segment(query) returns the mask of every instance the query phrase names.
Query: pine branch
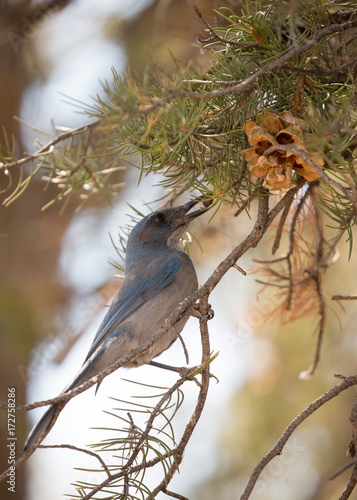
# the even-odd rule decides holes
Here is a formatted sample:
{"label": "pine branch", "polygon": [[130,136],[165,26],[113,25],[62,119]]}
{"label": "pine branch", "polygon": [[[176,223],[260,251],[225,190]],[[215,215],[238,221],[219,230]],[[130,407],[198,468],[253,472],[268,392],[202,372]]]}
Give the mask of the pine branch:
{"label": "pine branch", "polygon": [[86,125],[81,126],[75,129],[72,129],[67,132],[60,134],[48,142],[43,146],[37,150],[37,151],[18,160],[6,163],[1,163],[0,167],[8,170],[12,168],[21,166],[49,152],[53,152],[53,146],[70,138],[71,138],[80,133],[88,131],[91,128],[96,128],[100,123],[99,119],[91,123]]}
{"label": "pine branch", "polygon": [[[348,22],[341,24],[336,24],[323,28],[311,39],[302,45],[297,45],[278,58],[248,77],[243,81],[230,87],[216,91],[208,92],[191,92],[180,90],[176,90],[177,95],[178,95],[195,99],[210,99],[226,95],[243,91],[257,80],[266,74],[280,67],[288,60],[298,55],[308,51],[314,47],[325,37],[334,33],[339,33],[357,26],[357,20],[355,21]],[[167,86],[166,90],[173,91],[173,89]]]}

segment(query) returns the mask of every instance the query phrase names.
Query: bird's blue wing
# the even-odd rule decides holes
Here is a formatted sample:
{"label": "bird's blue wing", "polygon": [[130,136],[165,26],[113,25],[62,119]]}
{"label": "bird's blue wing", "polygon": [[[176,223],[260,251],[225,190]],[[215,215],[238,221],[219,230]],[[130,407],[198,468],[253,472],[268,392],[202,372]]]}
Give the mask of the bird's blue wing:
{"label": "bird's blue wing", "polygon": [[136,273],[134,277],[128,275],[120,288],[117,296],[114,300],[102,322],[97,332],[92,345],[89,351],[85,361],[92,355],[97,348],[108,335],[119,326],[121,322],[125,319],[141,305],[149,300],[170,284],[175,277],[182,266],[182,262],[176,257],[170,255],[159,259],[155,262],[151,262],[150,265],[143,268],[142,273]]}

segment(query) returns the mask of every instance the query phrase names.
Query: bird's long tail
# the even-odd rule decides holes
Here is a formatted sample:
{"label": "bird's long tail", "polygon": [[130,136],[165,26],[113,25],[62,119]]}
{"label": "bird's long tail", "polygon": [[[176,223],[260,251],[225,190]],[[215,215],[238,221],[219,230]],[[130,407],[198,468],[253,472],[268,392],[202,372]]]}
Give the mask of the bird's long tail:
{"label": "bird's long tail", "polygon": [[[55,423],[59,414],[67,403],[65,400],[64,402],[56,403],[50,406],[39,421],[31,431],[25,443],[22,453],[23,455],[28,453],[34,445],[40,444],[47,435]],[[95,375],[101,368],[101,366],[97,366],[96,360],[100,358],[101,352],[100,350],[93,358],[87,360],[83,365],[81,369],[69,385],[62,391],[61,395],[77,387]]]}
{"label": "bird's long tail", "polygon": [[25,442],[22,453],[24,455],[28,453],[35,444],[40,444],[47,435],[53,426],[56,421],[59,414],[65,405],[67,403],[58,403],[51,406],[47,410],[36,425],[31,431]]}

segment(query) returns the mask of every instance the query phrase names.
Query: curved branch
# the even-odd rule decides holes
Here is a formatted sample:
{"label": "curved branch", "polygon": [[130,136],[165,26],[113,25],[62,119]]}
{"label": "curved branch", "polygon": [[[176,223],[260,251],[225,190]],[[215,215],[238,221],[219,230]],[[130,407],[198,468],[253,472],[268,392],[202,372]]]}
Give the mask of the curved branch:
{"label": "curved branch", "polygon": [[353,376],[345,377],[343,381],[318,398],[309,405],[298,415],[288,425],[275,445],[263,458],[255,468],[250,477],[247,485],[242,495],[241,495],[240,500],[247,500],[250,496],[257,481],[262,471],[273,458],[281,454],[286,443],[296,428],[318,409],[329,401],[337,396],[345,390],[357,384],[357,375]]}
{"label": "curved branch", "polygon": [[[164,491],[174,475],[182,461],[184,451],[189,441],[201,415],[206,401],[208,391],[210,376],[210,365],[208,364],[202,372],[202,382],[196,406],[190,420],[185,429],[180,441],[173,454],[175,459],[172,464],[170,470],[166,473],[164,478],[160,484],[153,490],[152,494],[154,498],[160,491]],[[200,321],[200,325],[202,352],[202,366],[210,356],[210,347],[208,327],[207,324],[208,318],[207,314],[209,309],[208,300],[208,293],[200,301],[200,311],[202,315]]]}
{"label": "curved branch", "polygon": [[353,468],[350,478],[346,487],[339,500],[346,500],[349,498],[357,483],[357,467],[356,464]]}
{"label": "curved branch", "polygon": [[46,449],[53,448],[57,448],[68,449],[81,452],[85,454],[89,455],[97,459],[106,473],[109,478],[111,477],[111,474],[107,466],[104,461],[100,455],[92,451],[72,445],[68,444],[61,444],[59,445],[39,445],[38,448]]}
{"label": "curved branch", "polygon": [[[326,27],[320,30],[319,33],[302,45],[296,45],[276,60],[269,63],[241,82],[230,87],[216,91],[208,92],[192,92],[180,90],[176,90],[177,94],[186,97],[201,99],[209,99],[242,91],[262,76],[271,71],[279,67],[289,59],[299,54],[306,52],[311,49],[316,45],[326,36],[332,34],[345,31],[346,30],[357,26],[357,20],[352,21],[341,24],[334,24]],[[168,88],[169,92],[175,89]]]}

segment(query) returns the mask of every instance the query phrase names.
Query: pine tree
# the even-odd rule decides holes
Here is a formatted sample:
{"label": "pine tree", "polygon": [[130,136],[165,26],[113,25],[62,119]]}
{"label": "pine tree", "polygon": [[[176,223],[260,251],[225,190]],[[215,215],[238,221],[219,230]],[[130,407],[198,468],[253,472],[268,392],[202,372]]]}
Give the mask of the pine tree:
{"label": "pine tree", "polygon": [[[36,153],[20,158],[15,157],[14,148],[5,131],[0,152],[2,189],[6,194],[5,205],[15,202],[36,175],[58,187],[58,195],[50,203],[62,202],[62,210],[72,196],[76,196],[82,205],[93,196],[103,196],[110,201],[120,188],[115,175],[125,162],[137,168],[139,177],[157,174],[166,193],[166,203],[171,203],[183,193],[199,196],[214,215],[223,205],[234,207],[236,218],[244,212],[255,220],[254,227],[243,242],[232,251],[200,289],[182,305],[186,311],[198,300],[202,343],[202,364],[190,377],[201,375],[197,405],[183,434],[176,445],[173,420],[182,398],[182,379],[159,395],[145,410],[151,416],[145,428],[138,428],[131,414],[137,410],[132,407],[125,423],[124,436],[96,446],[96,450],[116,450],[122,461],[120,468],[100,463],[105,477],[100,485],[78,483],[78,497],[89,499],[98,491],[107,491],[107,498],[153,498],[161,491],[177,498],[184,498],[166,490],[183,457],[183,453],[203,408],[210,380],[209,367],[214,358],[210,352],[207,322],[209,318],[208,296],[232,266],[244,273],[236,262],[246,251],[259,245],[267,230],[273,235],[272,258],[258,262],[255,270],[263,287],[276,293],[277,307],[271,314],[288,323],[312,312],[318,320],[317,344],[312,364],[303,376],[311,377],[318,367],[324,335],[327,309],[334,306],[332,300],[356,299],[356,295],[328,297],[324,287],[325,270],[333,264],[338,246],[346,241],[352,250],[353,227],[356,223],[357,177],[356,171],[357,129],[357,2],[306,0],[300,2],[246,1],[238,13],[226,6],[218,10],[222,26],[212,27],[195,6],[195,12],[203,22],[203,32],[197,39],[210,60],[205,69],[175,61],[175,71],[167,71],[152,60],[143,75],[119,75],[114,69],[112,81],[104,83],[103,94],[92,106],[83,106],[89,124],[74,130],[62,131],[46,143],[38,143]],[[152,489],[145,484],[145,470],[157,464],[162,466],[162,481]],[[281,451],[284,439],[251,477],[241,499],[248,499],[263,466]],[[321,399],[322,404],[357,382],[357,377],[348,377]],[[354,486],[356,471],[355,465],[343,498],[348,498]],[[22,173],[16,188],[12,186],[13,171]],[[348,453],[354,458],[356,445],[354,432]],[[168,325],[180,316],[183,310],[174,312]],[[159,417],[164,419],[162,426],[155,426]]]}

